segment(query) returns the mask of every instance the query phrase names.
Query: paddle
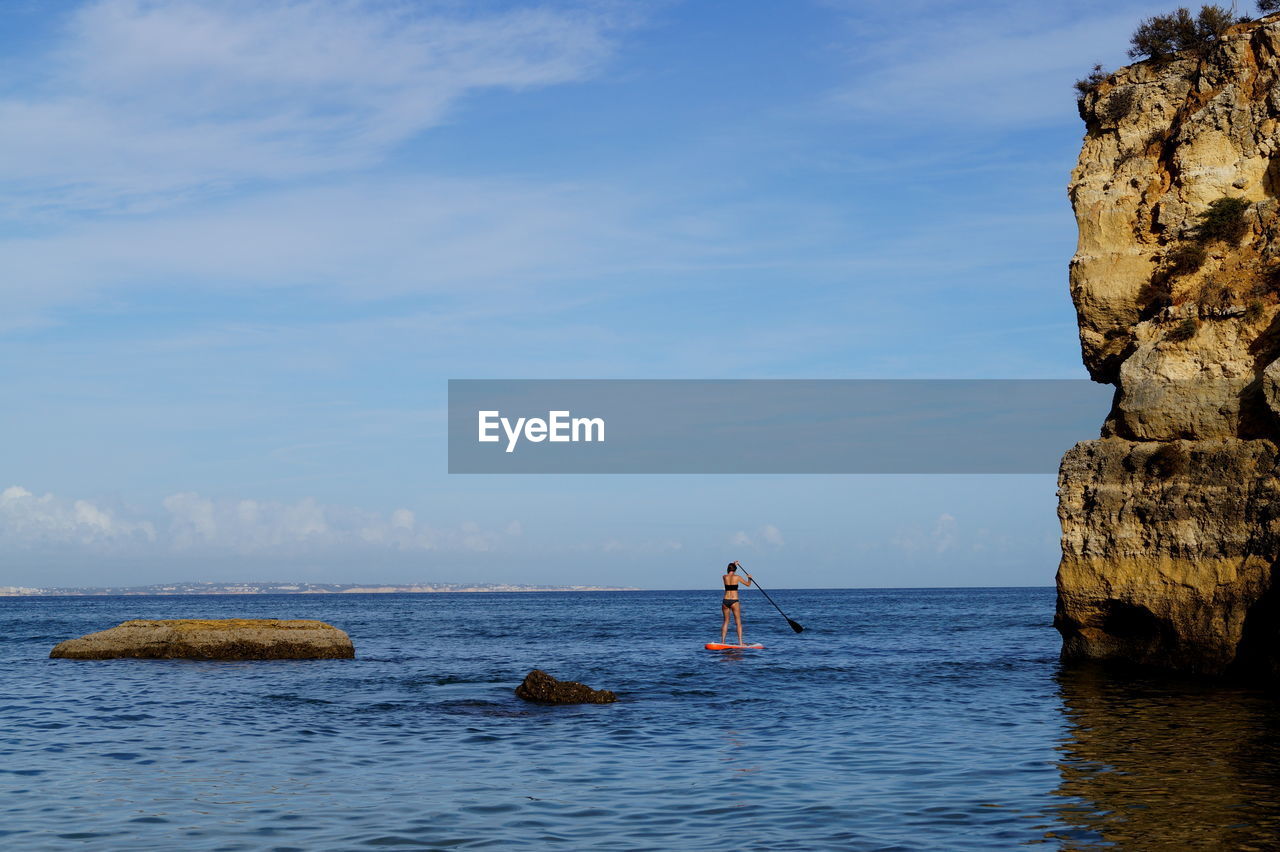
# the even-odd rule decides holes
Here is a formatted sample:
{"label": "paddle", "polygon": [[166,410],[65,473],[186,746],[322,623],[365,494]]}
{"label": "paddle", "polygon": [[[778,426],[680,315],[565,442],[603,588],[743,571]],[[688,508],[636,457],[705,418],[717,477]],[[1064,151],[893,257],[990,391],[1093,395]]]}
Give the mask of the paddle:
{"label": "paddle", "polygon": [[778,606],[768,594],[752,576],[751,579],[752,584],[762,592],[769,601],[779,612],[786,620],[795,633],[799,634],[804,631],[804,627],[787,617],[783,611]]}

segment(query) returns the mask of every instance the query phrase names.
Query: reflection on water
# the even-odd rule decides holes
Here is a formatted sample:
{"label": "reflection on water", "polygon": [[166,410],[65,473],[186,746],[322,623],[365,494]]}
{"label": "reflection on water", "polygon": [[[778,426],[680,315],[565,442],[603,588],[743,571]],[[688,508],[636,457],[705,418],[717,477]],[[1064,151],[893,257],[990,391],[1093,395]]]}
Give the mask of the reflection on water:
{"label": "reflection on water", "polygon": [[1152,850],[1227,849],[1242,850],[1280,850],[1280,702],[1275,695],[1236,688],[1190,684],[1164,679],[1118,677],[1097,669],[1063,671],[1058,680],[1069,731],[1060,749],[1058,793],[1066,800],[1053,813],[1063,827],[1049,834],[1070,849],[1114,848]]}

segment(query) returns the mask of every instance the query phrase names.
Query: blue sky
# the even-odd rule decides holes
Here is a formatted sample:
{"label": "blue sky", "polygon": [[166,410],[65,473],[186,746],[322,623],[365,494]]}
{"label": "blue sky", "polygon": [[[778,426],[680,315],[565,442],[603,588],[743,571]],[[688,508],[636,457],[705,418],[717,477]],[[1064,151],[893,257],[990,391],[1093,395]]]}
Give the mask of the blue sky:
{"label": "blue sky", "polygon": [[1167,8],[1142,2],[658,2],[648,3],[104,2],[52,4],[6,3],[0,83],[0,295],[0,382],[7,405],[0,427],[0,585],[127,584],[189,579],[587,583],[694,588],[735,557],[781,586],[1051,584],[1058,546],[1052,477],[466,477],[445,475],[444,407],[448,378],[1083,378],[1065,274],[1076,236],[1064,188],[1082,136],[1070,84],[1096,62],[1118,66],[1136,20]]}

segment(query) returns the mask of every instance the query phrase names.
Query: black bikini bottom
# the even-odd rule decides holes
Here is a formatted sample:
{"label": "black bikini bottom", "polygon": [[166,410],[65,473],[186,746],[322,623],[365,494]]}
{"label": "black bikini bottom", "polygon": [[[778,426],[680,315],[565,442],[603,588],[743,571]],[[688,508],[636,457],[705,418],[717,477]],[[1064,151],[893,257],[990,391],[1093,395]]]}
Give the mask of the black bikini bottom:
{"label": "black bikini bottom", "polygon": [[722,607],[732,609],[732,605],[740,603],[738,599],[732,599],[724,598],[722,601]]}

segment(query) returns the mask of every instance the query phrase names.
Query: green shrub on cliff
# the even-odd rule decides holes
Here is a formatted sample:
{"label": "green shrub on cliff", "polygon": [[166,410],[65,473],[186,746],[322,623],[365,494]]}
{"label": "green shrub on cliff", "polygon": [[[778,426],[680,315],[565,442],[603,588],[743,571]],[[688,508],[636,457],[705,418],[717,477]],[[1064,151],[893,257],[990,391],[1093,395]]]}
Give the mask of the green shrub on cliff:
{"label": "green shrub on cliff", "polygon": [[1251,295],[1258,297],[1264,297],[1280,295],[1280,263],[1268,263],[1262,265],[1257,273]]}
{"label": "green shrub on cliff", "polygon": [[1211,276],[1201,284],[1196,299],[1202,316],[1220,315],[1224,312],[1230,310],[1237,301],[1236,294],[1226,285]]}
{"label": "green shrub on cliff", "polygon": [[1167,61],[1184,52],[1203,55],[1236,20],[1229,10],[1217,5],[1204,5],[1194,18],[1188,8],[1182,7],[1169,14],[1156,16],[1143,20],[1131,37],[1131,46],[1127,54],[1134,59],[1149,58],[1158,61]]}
{"label": "green shrub on cliff", "polygon": [[1258,0],[1257,4],[1257,8],[1260,14],[1265,15],[1276,11],[1280,11],[1280,0]]}
{"label": "green shrub on cliff", "polygon": [[1196,242],[1177,244],[1165,257],[1166,266],[1168,274],[1172,276],[1191,274],[1199,270],[1204,264],[1207,259],[1207,252],[1204,247]]}
{"label": "green shrub on cliff", "polygon": [[1245,214],[1250,205],[1243,199],[1224,196],[1210,203],[1209,208],[1198,216],[1199,222],[1193,230],[1193,236],[1200,243],[1220,241],[1237,246],[1248,230]]}
{"label": "green shrub on cliff", "polygon": [[1158,272],[1142,287],[1138,295],[1138,303],[1142,308],[1143,319],[1150,318],[1173,304],[1172,293],[1171,275],[1166,272]]}
{"label": "green shrub on cliff", "polygon": [[1202,5],[1197,20],[1197,26],[1202,48],[1220,39],[1229,27],[1242,20],[1230,9],[1215,5]]}
{"label": "green shrub on cliff", "polygon": [[1199,327],[1199,323],[1197,319],[1189,317],[1179,323],[1167,332],[1165,339],[1171,342],[1183,342],[1189,340],[1194,337]]}
{"label": "green shrub on cliff", "polygon": [[1102,64],[1095,64],[1089,74],[1073,83],[1078,94],[1078,98],[1082,99],[1096,91],[1100,84],[1105,81],[1111,75],[1103,69]]}
{"label": "green shrub on cliff", "polygon": [[1101,119],[1109,124],[1116,124],[1126,117],[1132,112],[1136,99],[1133,87],[1114,91],[1098,109],[1098,114]]}

